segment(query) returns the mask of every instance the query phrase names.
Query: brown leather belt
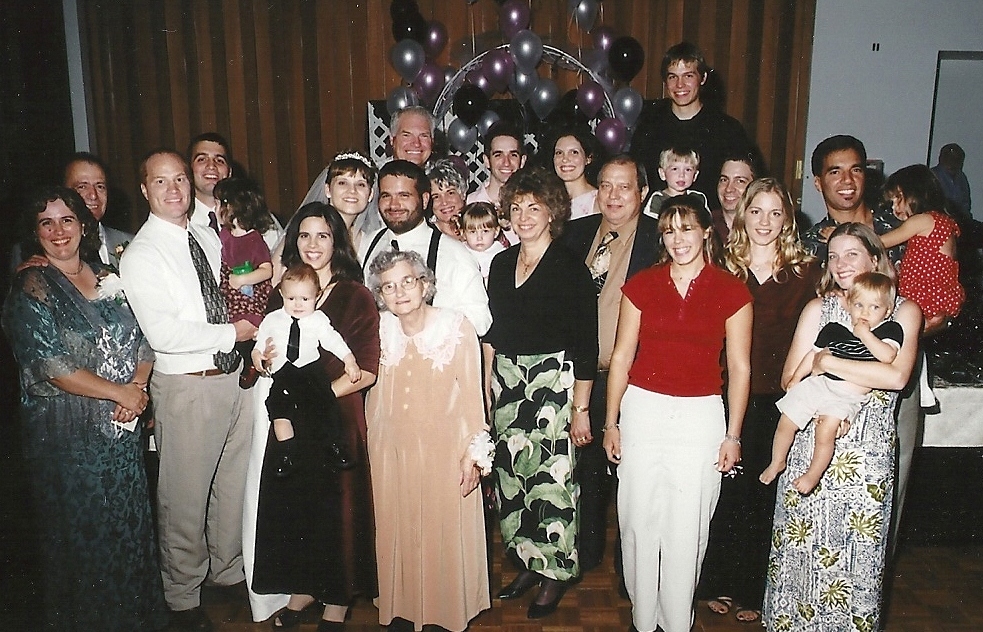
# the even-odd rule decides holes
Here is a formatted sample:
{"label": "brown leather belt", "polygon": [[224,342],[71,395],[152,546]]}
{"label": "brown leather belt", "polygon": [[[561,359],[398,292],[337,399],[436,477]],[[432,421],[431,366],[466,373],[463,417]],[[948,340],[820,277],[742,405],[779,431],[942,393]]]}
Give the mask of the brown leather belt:
{"label": "brown leather belt", "polygon": [[220,376],[225,374],[222,370],[215,368],[206,370],[187,373],[183,374],[188,376],[205,377]]}

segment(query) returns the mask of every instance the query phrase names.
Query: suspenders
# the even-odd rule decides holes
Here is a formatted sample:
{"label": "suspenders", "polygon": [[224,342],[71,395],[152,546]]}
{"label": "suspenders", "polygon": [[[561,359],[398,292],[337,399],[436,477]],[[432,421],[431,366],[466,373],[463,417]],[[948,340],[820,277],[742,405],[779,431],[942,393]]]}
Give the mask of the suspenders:
{"label": "suspenders", "polygon": [[[441,233],[437,229],[431,228],[432,233],[430,238],[426,263],[430,269],[436,275],[437,257]],[[383,229],[372,240],[366,253],[365,260],[362,267],[364,272],[366,271],[375,249],[387,231]]]}

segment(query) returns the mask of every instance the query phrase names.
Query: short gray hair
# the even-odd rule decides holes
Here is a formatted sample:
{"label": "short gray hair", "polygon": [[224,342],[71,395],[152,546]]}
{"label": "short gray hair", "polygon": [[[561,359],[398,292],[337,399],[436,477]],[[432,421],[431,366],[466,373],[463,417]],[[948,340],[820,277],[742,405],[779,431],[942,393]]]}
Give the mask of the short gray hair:
{"label": "short gray hair", "polygon": [[414,275],[422,279],[427,285],[423,298],[428,303],[432,300],[436,292],[435,275],[426,264],[420,254],[414,251],[402,250],[387,250],[379,253],[372,261],[369,266],[366,284],[374,296],[377,305],[382,312],[387,310],[381,291],[381,275],[394,267],[401,262],[406,262],[411,266]]}
{"label": "short gray hair", "polygon": [[398,110],[392,115],[389,128],[389,135],[391,138],[395,136],[400,118],[405,114],[417,114],[425,117],[429,125],[431,135],[435,133],[436,123],[434,116],[423,106],[415,105],[417,106],[411,106]]}
{"label": "short gray hair", "polygon": [[427,169],[427,175],[431,183],[431,191],[435,185],[440,186],[449,186],[457,190],[462,197],[467,197],[468,184],[465,178],[456,167],[454,163],[450,160],[445,158],[434,161]]}

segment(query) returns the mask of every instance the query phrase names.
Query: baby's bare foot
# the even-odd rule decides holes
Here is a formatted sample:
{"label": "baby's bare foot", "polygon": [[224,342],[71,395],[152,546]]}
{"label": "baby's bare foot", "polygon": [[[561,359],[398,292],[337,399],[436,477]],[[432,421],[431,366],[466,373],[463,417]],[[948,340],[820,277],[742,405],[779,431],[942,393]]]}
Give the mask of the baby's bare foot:
{"label": "baby's bare foot", "polygon": [[773,462],[762,473],[759,477],[759,481],[765,484],[769,484],[775,480],[786,468],[786,462]]}
{"label": "baby's bare foot", "polygon": [[813,477],[807,473],[793,480],[792,485],[801,495],[807,495],[815,489],[819,481],[819,477]]}

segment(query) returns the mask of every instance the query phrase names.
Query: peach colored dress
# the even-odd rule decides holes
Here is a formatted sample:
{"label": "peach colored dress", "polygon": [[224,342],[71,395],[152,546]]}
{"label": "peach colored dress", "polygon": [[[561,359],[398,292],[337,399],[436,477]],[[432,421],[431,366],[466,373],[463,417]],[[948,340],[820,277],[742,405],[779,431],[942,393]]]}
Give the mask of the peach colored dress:
{"label": "peach colored dress", "polygon": [[380,329],[382,352],[378,381],[369,394],[366,406],[368,445],[376,520],[376,542],[379,583],[379,624],[388,625],[396,616],[413,622],[417,631],[430,623],[454,632],[464,630],[472,618],[490,606],[483,509],[479,490],[463,498],[460,493],[460,462],[473,435],[485,429],[478,340],[470,323],[457,311],[436,309],[423,331],[411,338],[405,335],[397,318],[389,312],[382,315]]}

